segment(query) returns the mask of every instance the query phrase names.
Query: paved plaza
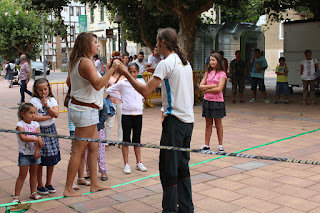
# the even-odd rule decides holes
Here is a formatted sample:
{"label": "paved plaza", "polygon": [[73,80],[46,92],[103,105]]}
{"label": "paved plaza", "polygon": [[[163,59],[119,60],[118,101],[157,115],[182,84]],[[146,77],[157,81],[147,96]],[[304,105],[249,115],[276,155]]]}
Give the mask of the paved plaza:
{"label": "paved plaza", "polygon": [[[222,212],[249,213],[259,212],[288,213],[308,212],[313,213],[320,212],[320,166],[259,160],[254,159],[217,156],[191,153],[190,167],[192,183],[193,199],[196,213]],[[274,98],[274,88],[266,88],[272,104],[265,104],[262,95],[258,92],[257,103],[249,103],[252,93],[247,87],[245,94],[246,103],[231,104],[230,88],[227,89],[226,103],[227,115],[223,120],[224,132],[224,147],[227,152],[235,152],[251,148],[243,153],[256,155],[290,157],[300,159],[320,161],[320,97],[317,97],[317,106],[302,106],[302,88],[295,89],[295,93],[289,97],[289,104],[273,104]],[[144,213],[161,212],[162,190],[158,174],[158,166],[159,150],[142,148],[142,161],[149,171],[141,172],[133,169],[131,174],[127,175],[123,174],[123,161],[121,151],[117,146],[109,146],[106,154],[109,180],[100,183],[112,188],[108,190],[89,194],[75,198],[69,198],[33,203],[28,213],[36,212],[57,213],[87,212],[102,213],[124,212],[129,213]],[[18,157],[17,144],[17,135],[0,132],[0,203],[11,203],[18,170],[17,161]],[[1,111],[0,128],[9,129],[15,129],[19,98],[19,86],[9,89],[6,81],[0,75],[0,101]],[[142,144],[159,144],[161,132],[160,114],[160,103],[155,101],[156,109],[148,108],[144,110],[143,119]],[[66,178],[66,173],[70,152],[70,140],[60,139],[62,159],[55,168],[53,176],[53,186],[57,189],[56,193],[42,196],[45,198],[62,196]],[[201,116],[201,104],[197,103],[194,108],[195,120],[191,148],[200,148],[204,142],[205,121]],[[56,122],[58,134],[69,135],[66,113],[61,113]],[[21,196],[21,200],[29,200],[30,191],[27,177]],[[217,150],[218,144],[216,135],[214,130],[211,141],[211,150]],[[129,161],[132,169],[136,165],[132,146],[129,155]],[[88,186],[79,186],[82,193],[90,192]],[[112,131],[112,139],[115,140],[116,131]],[[4,212],[6,208],[0,208],[0,212]],[[32,84],[27,87],[31,90]],[[318,129],[318,131],[309,132]]]}

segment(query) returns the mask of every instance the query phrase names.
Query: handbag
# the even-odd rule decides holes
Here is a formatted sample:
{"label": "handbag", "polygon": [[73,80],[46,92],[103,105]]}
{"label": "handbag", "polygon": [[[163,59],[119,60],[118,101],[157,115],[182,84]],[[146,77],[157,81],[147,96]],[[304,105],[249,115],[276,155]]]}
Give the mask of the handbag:
{"label": "handbag", "polygon": [[70,94],[71,92],[71,85],[68,89],[68,91],[64,100],[64,106],[67,107],[68,107],[69,102],[71,98]]}

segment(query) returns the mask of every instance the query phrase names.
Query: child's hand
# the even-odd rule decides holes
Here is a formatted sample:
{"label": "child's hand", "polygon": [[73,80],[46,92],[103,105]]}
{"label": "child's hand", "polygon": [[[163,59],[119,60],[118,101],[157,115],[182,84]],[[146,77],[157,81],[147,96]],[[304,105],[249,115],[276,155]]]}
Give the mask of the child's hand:
{"label": "child's hand", "polygon": [[48,99],[48,97],[42,97],[41,100],[42,105],[46,104]]}
{"label": "child's hand", "polygon": [[40,151],[41,150],[37,148],[36,150],[35,148],[35,154],[34,152],[35,159],[37,159],[41,157]]}
{"label": "child's hand", "polygon": [[41,147],[43,147],[44,146],[44,142],[41,137],[38,137],[38,139],[37,144]]}
{"label": "child's hand", "polygon": [[232,78],[229,78],[229,82],[232,82]]}

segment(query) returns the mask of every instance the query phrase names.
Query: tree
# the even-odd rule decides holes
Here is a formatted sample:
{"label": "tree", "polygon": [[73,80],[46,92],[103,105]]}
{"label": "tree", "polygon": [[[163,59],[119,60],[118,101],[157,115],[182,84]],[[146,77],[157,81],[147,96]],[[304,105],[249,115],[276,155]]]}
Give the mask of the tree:
{"label": "tree", "polygon": [[172,27],[177,29],[179,38],[180,45],[185,51],[188,59],[191,63],[193,60],[193,55],[194,43],[196,32],[196,26],[199,21],[199,17],[202,12],[206,11],[212,7],[214,3],[222,5],[227,5],[230,7],[239,7],[239,2],[247,2],[247,0],[155,0],[153,1],[145,0],[81,0],[84,2],[88,2],[92,4],[104,4],[113,14],[118,11],[124,16],[124,20],[122,26],[125,31],[128,38],[134,38],[137,42],[137,36],[141,36],[142,43],[146,44],[151,50],[155,44],[155,40],[158,27]]}
{"label": "tree", "polygon": [[0,3],[0,55],[8,60],[19,57],[23,52],[31,59],[35,59],[39,54],[41,49],[40,46],[42,40],[41,33],[41,20],[36,12],[30,11],[25,10],[24,5],[17,1],[2,0]]}
{"label": "tree", "polygon": [[315,18],[320,18],[320,1],[318,0],[280,0],[282,1],[276,0],[265,0],[264,3],[264,8],[266,9],[266,13],[270,15],[271,19],[272,20],[276,20],[283,19],[283,12],[284,12],[289,9],[293,9],[298,11],[299,12],[312,13],[314,19]]}
{"label": "tree", "polygon": [[249,0],[248,4],[240,4],[239,7],[233,7],[225,6],[221,7],[221,18],[222,22],[241,22],[256,23],[261,15],[265,14],[265,12],[263,4],[264,0]]}
{"label": "tree", "polygon": [[55,19],[50,21],[49,26],[50,26],[48,30],[50,30],[51,34],[56,35],[54,36],[59,35],[65,40],[66,44],[67,54],[69,54],[69,49],[67,33],[67,25],[65,24],[63,19],[61,15],[61,11],[63,10],[63,7],[68,5],[71,1],[69,0],[29,0],[31,1],[29,7],[42,13],[52,14],[53,12]]}

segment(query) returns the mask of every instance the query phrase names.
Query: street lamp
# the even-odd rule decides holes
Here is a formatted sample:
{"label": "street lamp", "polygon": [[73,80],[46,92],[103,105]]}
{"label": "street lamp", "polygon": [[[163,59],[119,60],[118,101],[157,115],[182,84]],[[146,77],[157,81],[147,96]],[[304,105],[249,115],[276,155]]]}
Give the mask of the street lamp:
{"label": "street lamp", "polygon": [[121,35],[120,30],[120,25],[123,17],[119,12],[115,15],[114,19],[115,17],[115,23],[119,24],[118,25],[118,51],[120,51],[120,42],[121,44],[120,39],[120,33]]}

